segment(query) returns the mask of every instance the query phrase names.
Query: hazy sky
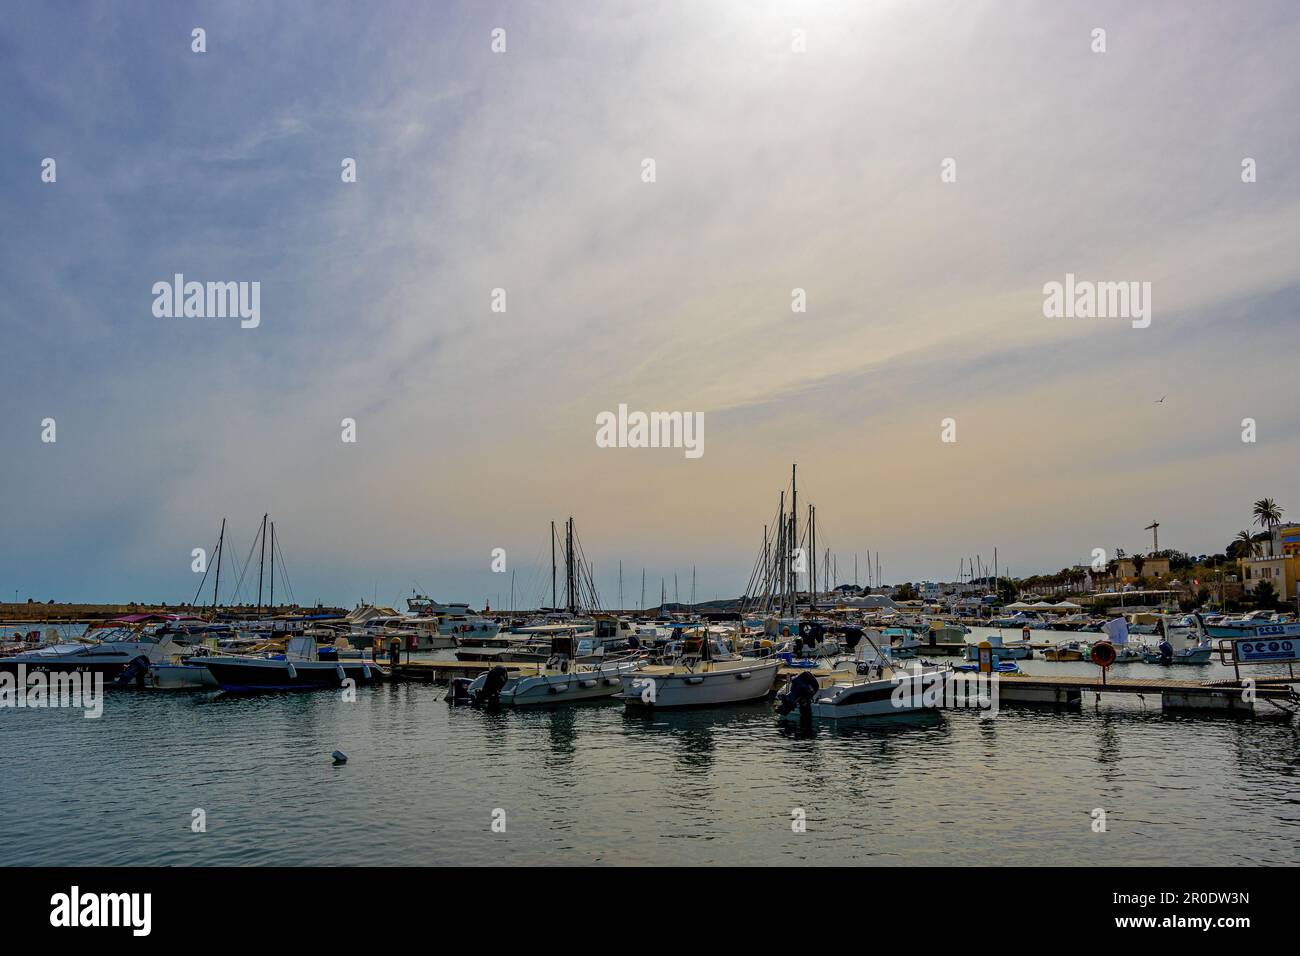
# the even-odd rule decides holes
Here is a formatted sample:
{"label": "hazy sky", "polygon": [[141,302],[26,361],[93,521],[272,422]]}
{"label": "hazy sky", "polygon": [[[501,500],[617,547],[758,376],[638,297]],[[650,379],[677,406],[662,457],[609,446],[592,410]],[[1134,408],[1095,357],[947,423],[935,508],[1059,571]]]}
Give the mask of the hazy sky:
{"label": "hazy sky", "polygon": [[[978,553],[1021,575],[1089,560],[1093,547],[1149,548],[1148,522],[1160,519],[1162,547],[1216,551],[1249,523],[1251,501],[1269,495],[1300,521],[1300,322],[1300,10],[1292,3],[679,2],[413,3],[16,4],[0,24],[0,321],[1,325],[0,597],[176,601],[194,595],[191,549],[211,546],[226,515],[233,562],[242,563],[263,511],[274,516],[298,600],[397,602],[417,584],[444,599],[508,601],[511,577],[489,571],[491,549],[504,547],[524,604],[549,591],[548,522],[574,515],[607,604],[617,603],[617,565],[624,561],[627,605],[679,572],[684,600],[695,564],[701,600],[740,591],[793,461],[846,579],[854,552],[880,551],[888,581],[956,576],[960,557]],[[597,448],[595,416],[618,407],[704,412],[704,451]],[[197,280],[261,282],[261,321],[154,317],[152,286],[178,272]],[[1152,283],[1152,321],[1043,317],[1043,284],[1078,278]],[[207,53],[191,52],[192,28],[206,29]],[[357,160],[357,183],[340,181],[344,157]],[[1242,443],[1244,417],[1257,419],[1258,442]],[[43,158],[57,160],[57,183],[41,182]],[[1256,160],[1258,182],[1242,183],[1242,158]],[[806,289],[807,312],[791,311],[791,289]],[[57,442],[41,442],[42,419],[56,419]],[[492,289],[506,289],[507,312],[491,311]],[[340,440],[345,417],[357,420],[357,442]],[[958,441],[940,442],[941,420],[951,417]],[[506,53],[490,49],[496,27],[506,30]],[[956,183],[940,179],[947,158],[956,159]]]}

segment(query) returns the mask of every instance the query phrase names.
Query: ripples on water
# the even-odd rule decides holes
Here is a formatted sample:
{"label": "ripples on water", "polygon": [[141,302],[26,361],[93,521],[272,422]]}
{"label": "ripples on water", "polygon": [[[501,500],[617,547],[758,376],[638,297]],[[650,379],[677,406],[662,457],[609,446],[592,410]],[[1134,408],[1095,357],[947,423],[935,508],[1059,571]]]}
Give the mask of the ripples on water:
{"label": "ripples on water", "polygon": [[[627,714],[617,702],[492,714],[447,706],[440,686],[400,685],[361,689],[352,705],[330,692],[227,698],[199,694],[111,692],[102,719],[86,720],[76,711],[0,711],[0,808],[5,864],[365,864],[516,863],[705,864],[1295,864],[1300,843],[1299,729],[1283,720],[1161,715],[1157,701],[1118,700],[1075,714],[1012,708],[991,721],[963,712],[887,721],[819,724],[810,731],[778,724],[768,702],[716,710]],[[1087,672],[1092,666],[1029,663],[1039,673]],[[192,809],[207,810],[207,833],[190,832]],[[807,811],[807,833],[791,832],[791,809]],[[491,812],[506,810],[507,833],[490,832]],[[1175,676],[1167,670],[1131,665],[1125,675]],[[1106,810],[1108,833],[1093,833],[1091,811]],[[329,753],[338,748],[350,755],[346,766],[332,767]],[[1206,670],[1180,668],[1176,676],[1205,678]]]}

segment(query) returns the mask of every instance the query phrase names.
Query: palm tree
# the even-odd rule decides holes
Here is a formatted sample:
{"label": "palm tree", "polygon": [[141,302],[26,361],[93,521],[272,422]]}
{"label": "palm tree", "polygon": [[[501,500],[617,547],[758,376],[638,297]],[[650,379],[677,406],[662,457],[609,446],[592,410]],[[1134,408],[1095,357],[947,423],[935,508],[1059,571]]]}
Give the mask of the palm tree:
{"label": "palm tree", "polygon": [[1238,553],[1245,557],[1253,557],[1258,555],[1260,549],[1251,532],[1247,530],[1242,530],[1236,536],[1235,541],[1239,543]]}
{"label": "palm tree", "polygon": [[1275,526],[1281,522],[1283,510],[1270,498],[1264,498],[1254,503],[1253,512],[1255,519],[1255,523],[1264,528],[1269,534],[1269,549],[1270,557],[1274,556],[1273,552],[1272,535]]}

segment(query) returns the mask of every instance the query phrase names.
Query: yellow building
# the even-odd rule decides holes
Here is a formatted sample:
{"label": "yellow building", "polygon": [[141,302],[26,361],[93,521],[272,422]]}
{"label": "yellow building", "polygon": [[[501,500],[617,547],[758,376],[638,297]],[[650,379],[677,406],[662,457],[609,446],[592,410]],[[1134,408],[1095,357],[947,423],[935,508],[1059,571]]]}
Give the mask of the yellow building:
{"label": "yellow building", "polygon": [[1300,580],[1300,552],[1273,557],[1258,557],[1239,559],[1238,563],[1241,570],[1242,584],[1247,592],[1253,591],[1262,580],[1271,582],[1281,601],[1290,602],[1297,599],[1297,580]]}
{"label": "yellow building", "polygon": [[1123,583],[1134,583],[1140,576],[1155,581],[1168,578],[1170,574],[1170,562],[1169,558],[1144,557],[1140,575],[1135,567],[1134,560],[1126,557],[1118,561],[1118,573]]}

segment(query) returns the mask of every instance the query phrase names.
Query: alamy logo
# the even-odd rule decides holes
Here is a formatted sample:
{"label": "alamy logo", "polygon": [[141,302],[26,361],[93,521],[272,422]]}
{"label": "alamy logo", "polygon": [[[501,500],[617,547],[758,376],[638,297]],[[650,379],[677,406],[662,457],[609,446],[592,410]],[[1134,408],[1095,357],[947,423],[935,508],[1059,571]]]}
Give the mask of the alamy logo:
{"label": "alamy logo", "polygon": [[51,896],[50,926],[62,928],[91,927],[130,927],[136,937],[149,936],[151,929],[151,893],[81,893],[78,886],[73,885],[69,893],[59,893]]}
{"label": "alamy logo", "polygon": [[171,283],[160,281],[153,284],[152,293],[155,297],[152,309],[154,316],[160,318],[241,318],[241,328],[257,328],[260,324],[260,281],[201,282],[184,280],[183,274],[177,273]]}
{"label": "alamy logo", "polygon": [[1133,328],[1147,328],[1151,321],[1151,283],[1147,281],[1106,282],[1078,281],[1073,273],[1066,273],[1065,282],[1050,281],[1043,285],[1043,316],[1050,318],[1130,318]]}
{"label": "alamy logo", "polygon": [[13,672],[8,671],[0,672],[0,707],[26,709],[63,708],[82,708],[84,718],[95,719],[102,716],[104,679],[103,673],[79,672],[48,672],[40,669],[29,672],[25,663],[19,663]]}
{"label": "alamy logo", "polygon": [[596,416],[596,445],[603,448],[683,448],[687,459],[698,459],[703,453],[703,412],[629,412],[627,404],[619,404],[617,414],[605,410]]}

